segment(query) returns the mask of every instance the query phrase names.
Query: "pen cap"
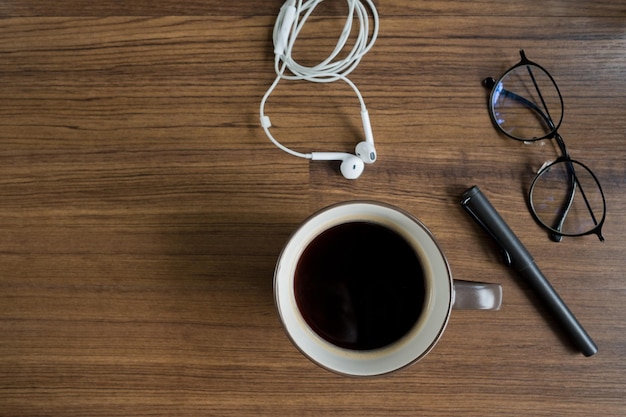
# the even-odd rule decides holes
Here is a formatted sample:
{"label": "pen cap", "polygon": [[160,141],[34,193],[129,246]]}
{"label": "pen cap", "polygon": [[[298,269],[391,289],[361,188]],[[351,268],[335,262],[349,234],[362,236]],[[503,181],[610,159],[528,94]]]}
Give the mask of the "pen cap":
{"label": "pen cap", "polygon": [[504,253],[505,261],[507,264],[516,269],[523,269],[533,262],[533,258],[490,202],[477,186],[474,186],[463,193],[461,204],[465,209],[484,230],[488,232],[491,236],[498,244]]}

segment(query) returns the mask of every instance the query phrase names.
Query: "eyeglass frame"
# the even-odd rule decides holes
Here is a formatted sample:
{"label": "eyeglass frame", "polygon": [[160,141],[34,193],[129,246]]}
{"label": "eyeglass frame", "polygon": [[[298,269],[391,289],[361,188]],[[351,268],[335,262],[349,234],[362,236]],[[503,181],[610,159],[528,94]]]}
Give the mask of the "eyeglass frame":
{"label": "eyeglass frame", "polygon": [[[564,236],[573,237],[596,234],[600,241],[604,241],[602,230],[606,216],[606,201],[602,187],[596,175],[584,164],[571,158],[562,137],[558,132],[563,120],[564,108],[564,102],[558,85],[550,73],[543,67],[527,58],[523,49],[519,51],[521,58],[520,62],[508,69],[496,80],[492,77],[483,78],[482,85],[490,90],[488,105],[489,114],[492,122],[498,131],[515,140],[525,142],[533,142],[545,139],[555,139],[560,151],[561,155],[549,164],[545,164],[537,173],[533,180],[529,189],[528,202],[531,214],[538,223],[550,231],[550,236],[555,242],[560,242]],[[502,94],[502,90],[496,90],[497,86],[512,72],[523,66],[537,68],[547,75],[554,87],[558,95],[561,107],[559,122],[555,124],[548,110],[540,90],[529,67],[530,76],[546,111],[545,114],[534,102],[505,89],[507,96],[511,96],[534,111],[544,119],[550,129],[544,136],[529,138],[520,138],[506,131],[498,122],[493,104],[495,94]],[[580,190],[595,226],[589,230],[581,233],[564,233],[557,228],[548,226],[545,222],[541,220],[535,209],[533,202],[533,190],[537,181],[550,167],[563,162],[568,163],[567,168],[571,175],[570,185],[568,189],[567,206],[559,215],[557,223],[558,227],[563,225],[573,203],[576,184]],[[573,164],[577,164],[583,167],[591,176],[596,183],[602,199],[603,207],[602,217],[598,223],[575,172]]]}

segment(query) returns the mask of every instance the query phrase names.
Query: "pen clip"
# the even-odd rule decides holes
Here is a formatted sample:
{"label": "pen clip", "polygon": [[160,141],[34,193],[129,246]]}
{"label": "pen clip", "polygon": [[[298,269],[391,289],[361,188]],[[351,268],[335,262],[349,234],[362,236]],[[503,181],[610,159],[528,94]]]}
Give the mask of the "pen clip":
{"label": "pen clip", "polygon": [[463,207],[474,219],[495,241],[501,249],[504,263],[508,266],[512,266],[512,259],[510,255],[498,238],[494,234],[482,221],[473,211],[466,203],[470,200],[470,196],[461,202],[461,204]]}

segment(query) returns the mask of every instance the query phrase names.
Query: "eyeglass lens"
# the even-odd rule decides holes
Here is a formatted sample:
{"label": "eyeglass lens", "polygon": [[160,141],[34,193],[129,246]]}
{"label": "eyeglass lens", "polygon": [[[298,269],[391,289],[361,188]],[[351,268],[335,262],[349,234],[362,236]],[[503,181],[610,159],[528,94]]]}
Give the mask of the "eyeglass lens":
{"label": "eyeglass lens", "polygon": [[491,98],[491,107],[496,124],[508,135],[516,139],[525,141],[542,139],[556,131],[562,119],[563,113],[563,105],[561,96],[554,82],[546,72],[536,65],[522,65],[514,68],[505,74],[494,88]]}
{"label": "eyeglass lens", "polygon": [[596,228],[604,218],[605,212],[605,204],[600,185],[595,177],[587,167],[575,161],[567,160],[560,160],[542,169],[533,182],[530,192],[530,201],[532,209],[536,217],[543,225],[557,234],[574,236],[588,233]]}

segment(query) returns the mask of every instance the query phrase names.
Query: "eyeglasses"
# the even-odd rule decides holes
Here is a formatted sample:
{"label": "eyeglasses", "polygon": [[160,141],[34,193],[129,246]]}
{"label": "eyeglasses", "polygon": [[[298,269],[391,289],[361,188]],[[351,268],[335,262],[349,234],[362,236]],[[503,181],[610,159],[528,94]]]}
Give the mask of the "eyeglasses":
{"label": "eyeglasses", "polygon": [[513,139],[526,142],[538,141],[544,139],[555,139],[561,154],[554,162],[544,164],[532,181],[529,191],[529,204],[531,213],[537,222],[550,231],[551,238],[556,241],[561,241],[563,236],[577,236],[596,234],[600,241],[604,240],[601,231],[606,215],[606,202],[599,180],[587,166],[575,160],[571,159],[564,142],[558,131],[562,121],[564,108],[561,93],[552,76],[542,67],[526,58],[525,53],[521,50],[521,61],[503,74],[497,81],[490,77],[483,80],[483,86],[492,89],[488,105],[492,122],[503,133]]}

